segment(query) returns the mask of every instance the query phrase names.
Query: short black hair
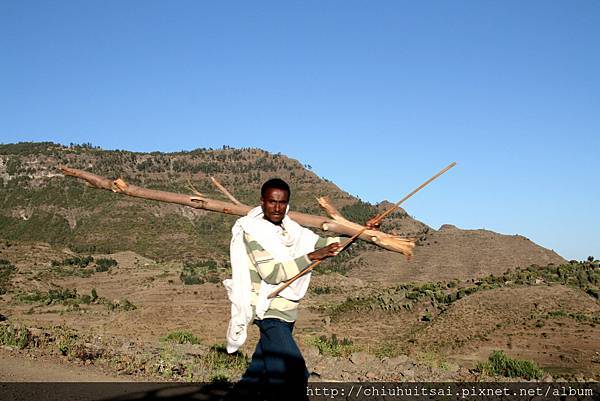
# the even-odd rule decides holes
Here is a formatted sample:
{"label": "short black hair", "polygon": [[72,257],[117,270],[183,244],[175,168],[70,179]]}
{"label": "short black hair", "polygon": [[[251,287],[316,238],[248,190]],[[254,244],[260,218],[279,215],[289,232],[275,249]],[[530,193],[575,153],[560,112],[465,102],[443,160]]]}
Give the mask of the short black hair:
{"label": "short black hair", "polygon": [[262,185],[261,190],[261,197],[265,198],[264,197],[268,189],[278,189],[287,191],[289,197],[291,194],[290,188],[289,186],[286,182],[279,178],[272,178],[267,181]]}

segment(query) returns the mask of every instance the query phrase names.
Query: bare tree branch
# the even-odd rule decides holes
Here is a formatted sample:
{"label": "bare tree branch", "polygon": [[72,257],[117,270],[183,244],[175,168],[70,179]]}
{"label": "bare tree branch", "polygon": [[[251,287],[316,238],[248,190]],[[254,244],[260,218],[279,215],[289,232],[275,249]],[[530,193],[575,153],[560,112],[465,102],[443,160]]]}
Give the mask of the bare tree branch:
{"label": "bare tree branch", "polygon": [[[129,184],[122,179],[112,180],[84,171],[61,166],[61,171],[67,176],[75,177],[83,180],[93,187],[140,198],[183,205],[198,209],[208,210],[233,215],[244,216],[251,210],[251,206],[214,200],[201,195],[193,196],[144,188]],[[318,201],[331,218],[296,212],[289,212],[290,217],[301,225],[320,229],[334,233],[351,236],[361,230],[362,226],[345,219],[324,197]],[[375,230],[366,230],[359,238],[389,250],[401,253],[408,257],[412,256],[412,252],[416,242],[415,238],[405,238]]]}
{"label": "bare tree branch", "polygon": [[225,188],[213,177],[211,176],[210,178],[212,183],[226,196],[235,204],[237,205],[241,205],[243,204],[239,201]]}

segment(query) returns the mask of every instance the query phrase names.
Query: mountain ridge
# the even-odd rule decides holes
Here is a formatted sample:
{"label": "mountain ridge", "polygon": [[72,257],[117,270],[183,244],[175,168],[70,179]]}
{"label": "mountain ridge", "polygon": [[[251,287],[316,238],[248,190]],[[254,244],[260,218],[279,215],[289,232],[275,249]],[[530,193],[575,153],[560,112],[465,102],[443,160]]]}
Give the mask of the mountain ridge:
{"label": "mountain ridge", "polygon": [[[23,241],[39,241],[70,248],[77,252],[111,252],[131,250],[145,256],[161,260],[215,259],[226,265],[230,227],[236,217],[201,210],[121,196],[86,187],[84,183],[61,175],[57,168],[61,165],[86,170],[108,178],[122,177],[127,182],[145,187],[189,194],[189,183],[208,196],[215,198],[223,197],[212,186],[208,178],[213,175],[241,201],[248,204],[258,204],[260,186],[266,179],[277,176],[289,182],[292,189],[291,208],[302,212],[321,214],[314,196],[327,195],[336,207],[350,220],[361,223],[388,205],[387,200],[374,205],[364,202],[342,190],[329,180],[322,179],[296,159],[255,148],[236,149],[226,146],[219,150],[200,148],[187,152],[133,152],[122,150],[103,150],[90,144],[66,146],[49,142],[0,145],[0,182],[2,190],[0,220],[0,238]],[[426,280],[446,277],[440,267],[449,266],[460,276],[495,273],[511,268],[533,264],[564,263],[564,258],[520,236],[506,236],[486,230],[462,230],[447,223],[436,230],[413,218],[401,208],[383,223],[382,230],[398,235],[418,238],[414,260],[408,265],[401,255],[381,250],[371,244],[359,243],[352,254],[365,264],[351,274],[383,280]],[[391,263],[405,274],[390,276],[385,267]]]}

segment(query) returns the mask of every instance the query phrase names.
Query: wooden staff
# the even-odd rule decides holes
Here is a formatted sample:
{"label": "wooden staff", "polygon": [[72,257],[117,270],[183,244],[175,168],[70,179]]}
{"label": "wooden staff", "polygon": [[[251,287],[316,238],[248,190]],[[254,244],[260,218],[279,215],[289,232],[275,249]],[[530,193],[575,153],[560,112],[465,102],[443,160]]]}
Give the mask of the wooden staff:
{"label": "wooden staff", "polygon": [[[343,243],[337,254],[338,254],[351,244],[371,226],[375,226],[391,213],[397,209],[400,205],[411,197],[434,180],[456,165],[455,161],[426,181],[387,210],[370,220],[369,221],[370,225],[364,227]],[[277,289],[267,296],[270,300],[275,297],[282,291],[298,279],[318,266],[324,259],[320,259],[315,261],[310,265],[285,282]]]}

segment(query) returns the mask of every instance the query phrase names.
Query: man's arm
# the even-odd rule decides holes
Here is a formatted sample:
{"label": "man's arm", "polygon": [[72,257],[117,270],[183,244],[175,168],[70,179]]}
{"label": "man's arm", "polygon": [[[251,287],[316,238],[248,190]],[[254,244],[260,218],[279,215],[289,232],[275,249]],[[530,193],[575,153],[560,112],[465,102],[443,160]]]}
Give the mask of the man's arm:
{"label": "man's arm", "polygon": [[245,242],[249,257],[261,278],[266,282],[270,284],[278,284],[288,280],[310,265],[313,261],[330,257],[335,255],[339,247],[339,242],[335,242],[310,253],[299,257],[293,260],[280,262],[275,260],[272,255],[265,250],[258,242],[245,236]]}

